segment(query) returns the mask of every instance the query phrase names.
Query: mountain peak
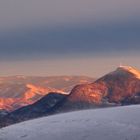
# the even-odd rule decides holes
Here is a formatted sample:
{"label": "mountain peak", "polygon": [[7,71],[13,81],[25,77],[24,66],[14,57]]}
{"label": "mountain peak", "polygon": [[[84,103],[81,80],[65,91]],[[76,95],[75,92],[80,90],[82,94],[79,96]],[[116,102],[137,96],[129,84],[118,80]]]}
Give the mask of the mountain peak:
{"label": "mountain peak", "polygon": [[137,78],[140,79],[140,71],[133,67],[129,66],[122,66],[122,65],[118,67],[117,70],[118,71],[124,71],[128,72],[132,74]]}

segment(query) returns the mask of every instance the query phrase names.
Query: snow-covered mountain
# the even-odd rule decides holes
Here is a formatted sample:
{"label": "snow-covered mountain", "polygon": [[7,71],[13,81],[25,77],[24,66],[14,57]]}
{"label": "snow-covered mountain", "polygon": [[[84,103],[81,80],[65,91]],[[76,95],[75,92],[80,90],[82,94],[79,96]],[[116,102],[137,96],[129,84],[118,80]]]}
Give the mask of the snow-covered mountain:
{"label": "snow-covered mountain", "polygon": [[[32,104],[44,96],[51,92],[62,92],[63,94],[63,91],[60,91],[56,89],[48,87],[43,87],[37,86],[30,84],[26,84],[28,85],[18,85],[15,89],[14,87],[16,86],[12,85],[12,87],[8,87],[8,93],[6,91],[5,96],[11,96],[9,97],[0,97],[0,109],[4,110],[11,111],[15,110],[23,106],[29,105]],[[14,95],[17,94],[16,98]],[[11,94],[12,95],[7,95],[9,94],[7,93]],[[13,96],[12,94],[10,93],[13,93]]]}
{"label": "snow-covered mountain", "polygon": [[8,111],[12,111],[24,106],[32,104],[50,92],[56,92],[67,93],[77,84],[90,82],[95,80],[92,78],[87,77],[83,76],[57,76],[45,77],[41,77],[31,76],[33,77],[27,76],[10,76],[8,77],[0,77],[0,109],[2,110],[4,109]]}
{"label": "snow-covered mountain", "polygon": [[63,140],[117,140],[140,140],[140,118],[139,120],[140,112],[140,105],[132,105],[134,106],[116,107],[103,109],[99,109],[80,111],[73,112],[56,115],[51,116],[23,122],[21,123],[0,129],[0,140]]}
{"label": "snow-covered mountain", "polygon": [[65,95],[61,93],[55,92],[55,94],[49,93],[41,98],[42,99],[38,100],[32,104],[24,107],[22,107],[12,112],[5,116],[0,118],[0,127],[6,126],[15,123],[26,120],[44,116],[44,115],[48,115],[62,112],[66,112],[74,110],[84,109],[95,108],[101,108],[108,107],[125,105],[140,104],[140,77],[139,79],[140,72],[134,68],[133,68],[129,66],[121,66],[116,69],[116,70],[112,72],[107,74],[94,82],[90,84],[86,84],[78,85],[74,88],[72,90],[70,94],[69,95]]}
{"label": "snow-covered mountain", "polygon": [[26,107],[22,107],[10,113],[6,116],[4,116],[4,118],[2,120],[0,119],[3,123],[0,123],[0,126],[5,126],[5,124],[11,124],[27,120],[40,117],[47,115],[53,114],[54,112],[65,99],[68,95],[67,95],[60,93],[58,93],[52,92],[48,94],[36,102],[31,105],[25,106]]}
{"label": "snow-covered mountain", "polygon": [[66,110],[71,108],[76,109],[82,108],[103,106],[118,105],[138,104],[140,103],[140,71],[133,68],[129,66],[120,66],[114,71],[100,78],[93,83],[89,84],[84,84],[76,86],[71,92],[64,104],[63,106]]}

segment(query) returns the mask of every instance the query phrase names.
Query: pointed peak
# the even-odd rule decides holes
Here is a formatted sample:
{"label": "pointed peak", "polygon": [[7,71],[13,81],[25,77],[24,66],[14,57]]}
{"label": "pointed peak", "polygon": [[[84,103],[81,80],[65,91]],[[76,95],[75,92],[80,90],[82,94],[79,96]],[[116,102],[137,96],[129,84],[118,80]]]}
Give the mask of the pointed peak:
{"label": "pointed peak", "polygon": [[135,69],[133,67],[125,65],[121,65],[117,68],[127,69],[125,70]]}
{"label": "pointed peak", "polygon": [[[123,69],[128,71],[135,70],[137,69],[135,68],[131,66],[124,65],[120,65],[117,69]],[[137,70],[137,71],[138,71],[139,70]]]}
{"label": "pointed peak", "polygon": [[121,71],[119,70],[123,71],[121,70],[126,71],[132,74],[137,78],[140,79],[140,71],[134,68],[135,67],[128,66],[124,65],[126,66],[120,65],[117,69],[117,71]]}

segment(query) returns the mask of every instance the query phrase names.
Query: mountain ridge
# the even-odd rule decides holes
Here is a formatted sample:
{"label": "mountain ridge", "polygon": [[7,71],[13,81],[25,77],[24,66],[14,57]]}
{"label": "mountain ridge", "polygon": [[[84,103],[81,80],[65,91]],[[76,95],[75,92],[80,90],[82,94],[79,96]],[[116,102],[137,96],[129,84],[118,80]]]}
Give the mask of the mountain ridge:
{"label": "mountain ridge", "polygon": [[[123,105],[128,104],[128,101],[130,97],[133,103],[135,103],[135,98],[137,95],[137,104],[138,102],[140,103],[139,97],[140,95],[140,80],[138,77],[137,79],[136,72],[138,76],[140,73],[131,67],[129,66],[120,66],[122,67],[118,67],[115,71],[109,73],[98,79],[94,82],[89,84],[84,84],[76,86],[73,89],[68,97],[67,101],[64,104],[64,108],[69,109],[72,104],[75,104],[75,108],[83,108],[83,101],[86,107],[87,104],[90,104],[92,108],[93,107],[105,105],[110,105],[114,104],[118,105],[125,104]],[[79,104],[81,105],[77,105],[77,102],[81,103]],[[124,101],[127,100],[127,102]]]}
{"label": "mountain ridge", "polygon": [[[38,117],[46,116],[47,115],[76,110],[86,109],[93,108],[102,108],[107,107],[120,106],[136,104],[140,104],[140,79],[138,78],[139,72],[131,67],[127,66],[124,67],[118,67],[115,71],[108,73],[102,77],[91,83],[81,84],[77,85],[71,90],[70,94],[66,95],[59,93],[51,94],[52,98],[51,99],[49,98],[50,94],[47,95],[31,105],[28,105],[24,107],[22,107],[7,115],[7,116],[1,121],[5,123],[1,125],[4,126],[18,122]],[[57,94],[61,94],[62,98],[62,100],[58,98],[57,103],[54,103],[54,106],[49,108],[49,112],[48,110],[44,108],[44,104],[49,104],[49,102],[48,98],[53,101],[57,95]],[[44,103],[42,105],[42,99]],[[29,112],[32,112],[31,115]],[[40,105],[42,109],[40,109]],[[32,115],[33,112],[34,115]],[[35,105],[38,104],[37,106]],[[42,113],[43,110],[43,115]]]}
{"label": "mountain ridge", "polygon": [[25,76],[22,75],[18,76],[14,76],[0,77],[0,110],[2,110],[4,109],[11,112],[12,111],[24,106],[31,104],[32,104],[46,95],[50,92],[60,92],[64,94],[68,94],[73,87],[74,86],[77,84],[82,83],[87,83],[93,81],[94,81],[94,79],[89,77],[83,76],[51,76],[47,77],[33,76]]}

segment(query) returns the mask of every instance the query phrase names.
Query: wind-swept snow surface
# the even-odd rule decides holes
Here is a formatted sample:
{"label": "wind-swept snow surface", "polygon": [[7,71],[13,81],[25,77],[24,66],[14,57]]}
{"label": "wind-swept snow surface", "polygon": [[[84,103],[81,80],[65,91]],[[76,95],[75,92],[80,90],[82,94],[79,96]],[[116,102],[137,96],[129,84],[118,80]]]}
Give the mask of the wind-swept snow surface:
{"label": "wind-swept snow surface", "polygon": [[121,107],[102,109],[93,110],[79,111],[75,112],[67,113],[51,116],[24,122],[14,125],[1,129],[0,130],[0,140],[140,140],[140,105],[136,105],[134,106]]}

